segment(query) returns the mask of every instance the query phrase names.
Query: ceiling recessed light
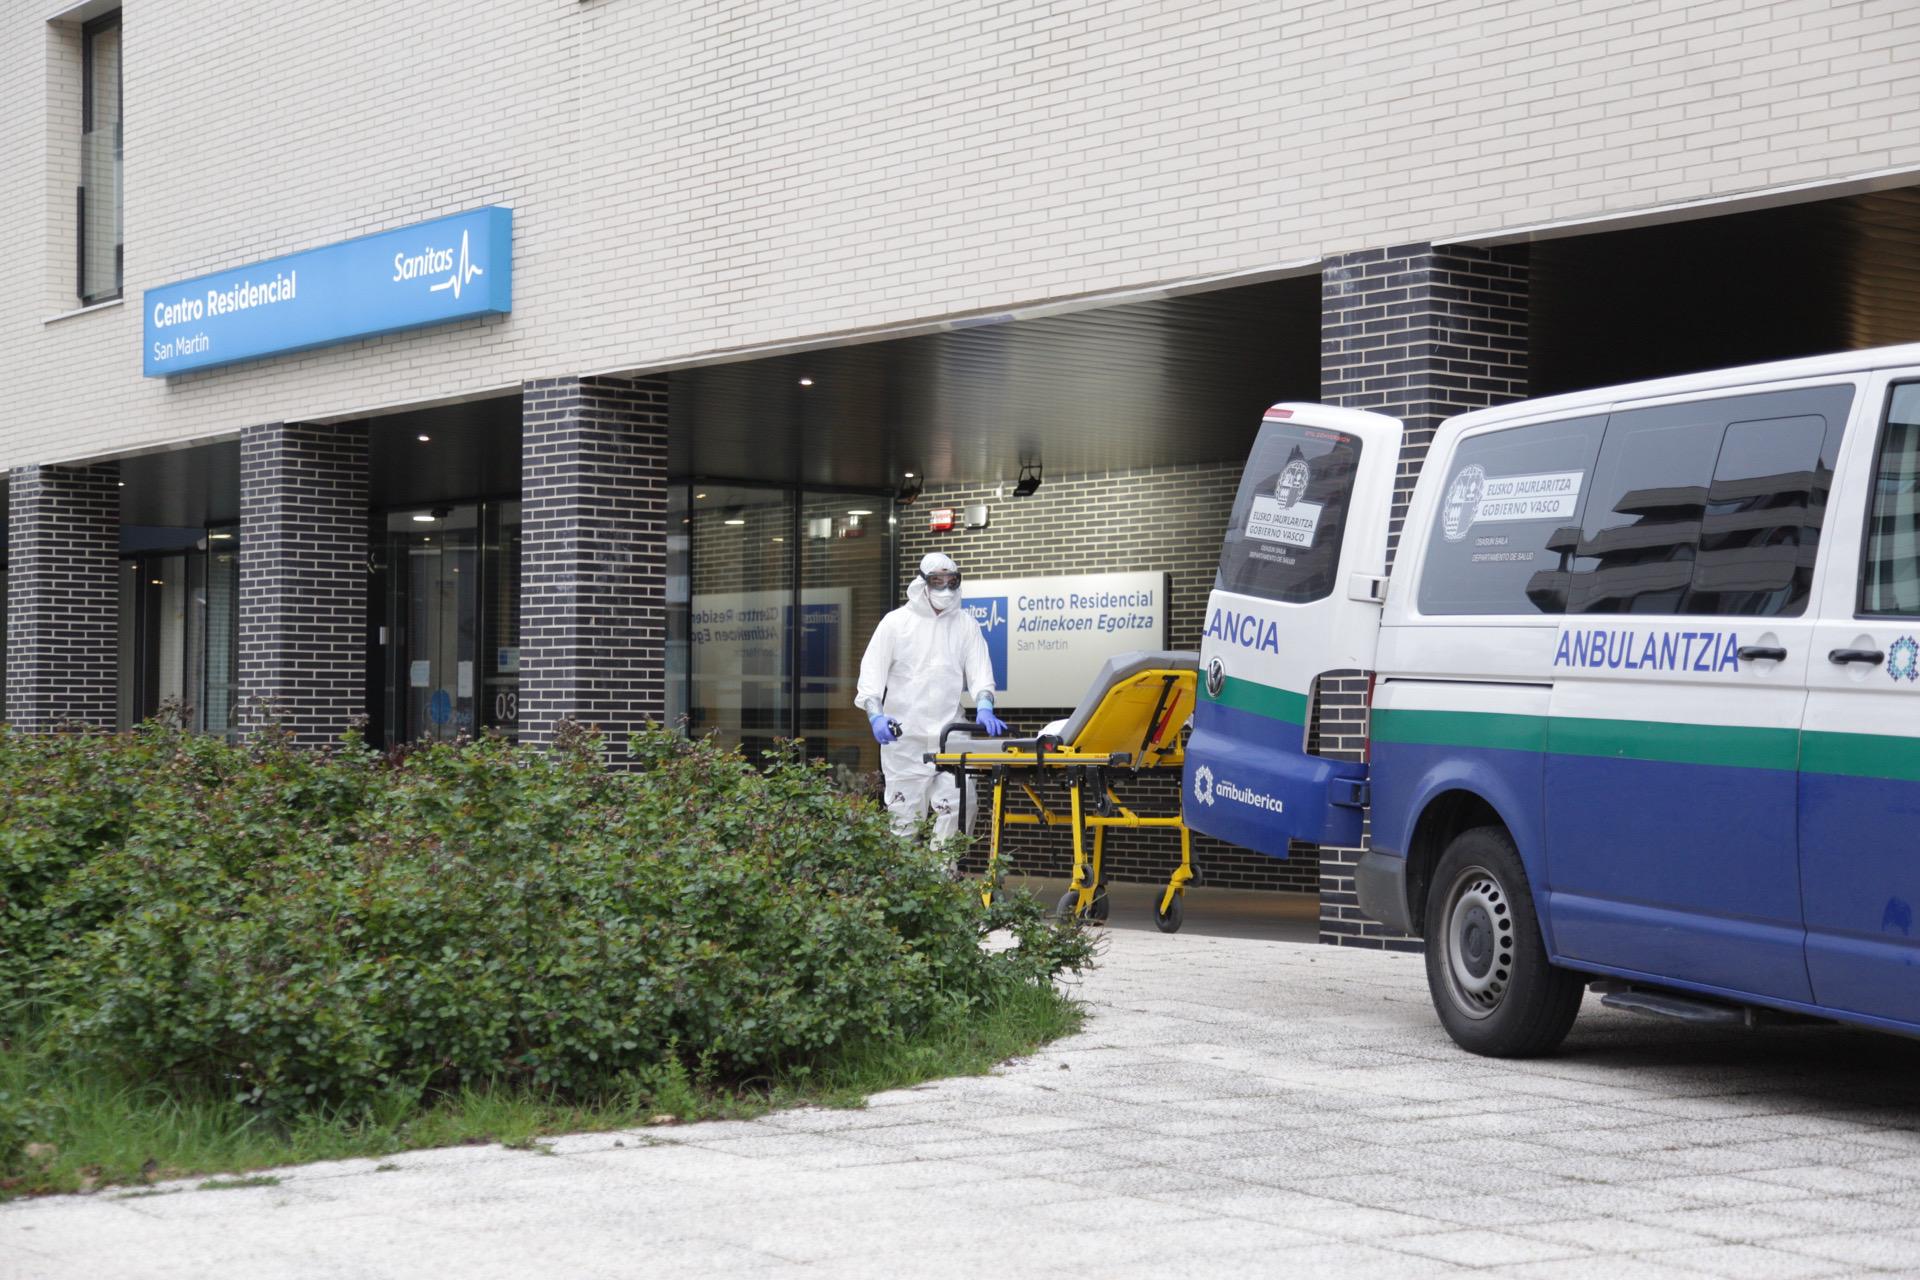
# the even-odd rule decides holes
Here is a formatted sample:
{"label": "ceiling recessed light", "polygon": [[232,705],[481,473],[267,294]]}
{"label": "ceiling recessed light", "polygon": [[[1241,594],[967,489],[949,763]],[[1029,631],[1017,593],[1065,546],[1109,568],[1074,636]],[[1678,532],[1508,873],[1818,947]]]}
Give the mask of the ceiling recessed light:
{"label": "ceiling recessed light", "polygon": [[784,536],[773,536],[770,541],[777,543],[784,543]]}
{"label": "ceiling recessed light", "polygon": [[210,540],[230,540],[234,535],[228,531],[216,531],[209,534]]}
{"label": "ceiling recessed light", "polygon": [[741,518],[725,519],[723,522],[727,527],[737,527],[746,525],[746,520]]}
{"label": "ceiling recessed light", "polygon": [[165,585],[163,579],[156,578],[151,580],[151,585],[157,586],[161,586]]}
{"label": "ceiling recessed light", "polygon": [[117,482],[117,487],[123,488],[127,486],[124,480]]}
{"label": "ceiling recessed light", "polygon": [[431,436],[425,433],[421,433],[416,436],[417,441],[423,443],[430,442]]}
{"label": "ceiling recessed light", "polygon": [[436,517],[430,514],[424,513],[413,514],[411,518],[414,522],[425,523],[431,523],[435,521]]}
{"label": "ceiling recessed light", "polygon": [[871,509],[852,509],[847,512],[848,516],[861,517],[872,515]]}
{"label": "ceiling recessed light", "polygon": [[913,479],[916,473],[909,471],[903,473],[905,479]]}
{"label": "ceiling recessed light", "polygon": [[799,379],[799,385],[803,387],[811,387],[814,383],[813,379],[809,377],[803,377]]}
{"label": "ceiling recessed light", "polygon": [[705,500],[708,496],[706,493],[702,492],[695,495],[696,500]]}

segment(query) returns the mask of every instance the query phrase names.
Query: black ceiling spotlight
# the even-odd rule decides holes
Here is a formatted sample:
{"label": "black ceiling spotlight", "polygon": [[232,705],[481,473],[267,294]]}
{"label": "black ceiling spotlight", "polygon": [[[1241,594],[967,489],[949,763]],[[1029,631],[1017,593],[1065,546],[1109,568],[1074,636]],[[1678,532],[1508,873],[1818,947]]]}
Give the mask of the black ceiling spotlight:
{"label": "black ceiling spotlight", "polygon": [[897,506],[911,505],[921,494],[923,489],[923,481],[914,473],[908,472],[905,476],[895,495],[894,501]]}
{"label": "black ceiling spotlight", "polygon": [[1012,491],[1012,496],[1016,498],[1025,498],[1035,493],[1042,483],[1041,468],[1039,464],[1023,464],[1020,469],[1020,476]]}

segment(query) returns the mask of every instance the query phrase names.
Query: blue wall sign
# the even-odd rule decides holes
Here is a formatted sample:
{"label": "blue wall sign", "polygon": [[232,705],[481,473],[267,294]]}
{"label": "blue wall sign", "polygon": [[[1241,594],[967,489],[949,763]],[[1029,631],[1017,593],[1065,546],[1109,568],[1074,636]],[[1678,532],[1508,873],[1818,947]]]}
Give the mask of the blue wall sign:
{"label": "blue wall sign", "polygon": [[491,206],[147,290],[143,295],[145,376],[162,377],[269,355],[290,353],[406,329],[511,310],[511,209]]}

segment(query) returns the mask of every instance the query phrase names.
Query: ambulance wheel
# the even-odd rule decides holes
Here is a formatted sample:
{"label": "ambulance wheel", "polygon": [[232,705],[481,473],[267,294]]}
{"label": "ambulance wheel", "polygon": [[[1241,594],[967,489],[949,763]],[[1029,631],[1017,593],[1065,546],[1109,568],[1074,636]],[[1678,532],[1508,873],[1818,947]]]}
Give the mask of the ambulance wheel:
{"label": "ambulance wheel", "polygon": [[1564,1039],[1577,1015],[1585,987],[1579,976],[1549,964],[1524,869],[1509,834],[1502,827],[1486,826],[1460,833],[1448,846],[1435,871],[1426,910],[1426,967],[1432,1000],[1443,1026],[1457,1043],[1471,1052],[1493,1057],[1527,1057],[1548,1053]]}
{"label": "ambulance wheel", "polygon": [[1106,886],[1102,884],[1096,888],[1094,896],[1087,910],[1087,916],[1093,923],[1104,924],[1108,921],[1110,912],[1110,903]]}
{"label": "ambulance wheel", "polygon": [[1164,933],[1176,933],[1183,923],[1183,895],[1176,892],[1166,911],[1162,913],[1156,908],[1154,917],[1157,928]]}
{"label": "ambulance wheel", "polygon": [[1076,918],[1076,906],[1079,896],[1079,891],[1070,889],[1060,897],[1056,905],[1055,912],[1056,917],[1063,921],[1069,921]]}

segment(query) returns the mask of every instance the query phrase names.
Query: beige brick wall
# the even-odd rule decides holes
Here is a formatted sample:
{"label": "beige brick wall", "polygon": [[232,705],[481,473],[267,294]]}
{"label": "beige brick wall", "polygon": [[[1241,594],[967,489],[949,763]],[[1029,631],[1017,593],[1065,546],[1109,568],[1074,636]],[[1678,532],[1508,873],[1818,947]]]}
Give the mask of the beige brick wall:
{"label": "beige brick wall", "polygon": [[[1920,165],[1920,5],[1910,0],[1640,0],[1188,2],[989,6],[904,0],[670,5],[634,0],[287,0],[244,6],[201,0],[126,0],[128,305],[46,323],[71,291],[71,219],[76,41],[45,23],[50,0],[0,0],[0,192],[14,225],[0,241],[0,465],[68,460],[236,432],[241,425],[462,396],[540,376],[661,366],[718,351],[1304,259],[1370,245],[1471,234]],[[139,293],[146,286],[492,202],[516,209],[515,314],[161,382],[141,378]]]}

